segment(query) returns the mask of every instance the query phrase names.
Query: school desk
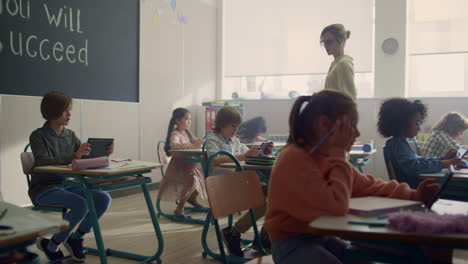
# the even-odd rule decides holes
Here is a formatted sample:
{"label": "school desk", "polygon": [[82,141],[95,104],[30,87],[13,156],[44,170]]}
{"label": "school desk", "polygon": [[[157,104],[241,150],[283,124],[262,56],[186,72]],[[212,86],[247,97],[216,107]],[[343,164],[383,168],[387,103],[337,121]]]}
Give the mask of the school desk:
{"label": "school desk", "polygon": [[367,165],[368,164],[370,160],[370,156],[374,155],[377,151],[378,150],[374,149],[373,150],[369,152],[365,152],[361,150],[351,150],[349,153],[349,162],[355,167],[362,173],[364,173],[363,167]]}
{"label": "school desk", "polygon": [[[162,262],[160,258],[163,250],[163,238],[147,186],[147,184],[151,182],[151,178],[142,175],[150,172],[154,169],[159,169],[164,165],[153,163],[133,160],[129,161],[111,162],[109,167],[100,169],[78,170],[73,170],[65,166],[45,166],[33,168],[35,172],[55,173],[65,178],[64,184],[67,185],[83,187],[93,223],[93,229],[96,241],[97,249],[87,248],[88,252],[95,253],[99,255],[102,264],[107,263],[107,256],[114,256],[132,259],[145,263],[155,261],[159,264]],[[153,226],[158,244],[158,248],[153,256],[147,256],[111,249],[105,249],[101,232],[92,197],[91,190],[99,190],[106,191],[120,189],[138,185],[141,186],[152,221]]]}
{"label": "school desk", "polygon": [[[4,202],[0,202],[0,212],[1,214],[0,225],[13,228],[10,230],[0,230],[0,255],[6,254],[8,252],[15,250],[22,252],[27,252],[26,247],[34,243],[39,236],[50,234],[60,231],[66,230],[68,227],[68,222],[49,215],[30,210],[31,209],[23,208]],[[35,263],[32,259],[29,263]]]}
{"label": "school desk", "polygon": [[[419,178],[424,179],[440,180],[445,174],[445,170],[441,171],[443,172],[431,173],[427,173],[419,174]],[[456,170],[455,170],[451,180],[452,181],[460,182],[461,181],[468,181],[468,174],[462,174],[456,173]]]}
{"label": "school desk", "polygon": [[[369,245],[389,247],[396,249],[409,255],[409,257],[398,257],[394,256],[390,257],[380,254],[373,255],[375,261],[383,262],[402,263],[433,263],[422,252],[420,246],[439,247],[463,249],[468,249],[468,234],[429,234],[402,232],[392,230],[385,227],[374,227],[367,225],[362,225],[350,224],[347,222],[356,220],[356,216],[348,215],[344,216],[323,216],[309,223],[309,229],[312,234],[323,236],[334,236]],[[452,213],[460,213],[460,203],[462,203],[463,212],[468,212],[468,203],[458,202],[458,206],[454,206],[446,203],[447,199],[435,204],[433,208],[437,207],[437,212]],[[370,254],[359,254],[362,257],[370,256]],[[356,256],[358,253],[354,252],[347,252]]]}
{"label": "school desk", "polygon": [[[256,170],[271,171],[273,167],[274,166],[262,165],[256,165],[246,164],[245,161],[241,161],[240,163],[244,170]],[[218,166],[224,168],[229,168],[236,169],[237,167],[235,163],[222,163]]]}
{"label": "school desk", "polygon": [[[283,147],[288,143],[285,142],[273,142],[274,148],[276,150],[277,150]],[[256,146],[260,147],[259,146],[263,143],[265,142],[254,142],[250,143],[242,143],[245,145],[250,148],[251,147]]]}
{"label": "school desk", "polygon": [[[468,201],[468,174],[464,174],[456,173],[456,169],[447,187],[443,192],[443,197],[458,200]],[[436,173],[426,173],[418,175],[420,179],[424,180],[425,179],[431,179],[439,182],[445,174],[446,168],[440,172]]]}
{"label": "school desk", "polygon": [[180,154],[183,158],[184,156],[184,161],[189,162],[200,163],[201,166],[204,171],[205,163],[205,155],[203,150],[201,149],[182,149],[176,150],[178,149],[174,150],[171,150],[171,153],[175,156]]}

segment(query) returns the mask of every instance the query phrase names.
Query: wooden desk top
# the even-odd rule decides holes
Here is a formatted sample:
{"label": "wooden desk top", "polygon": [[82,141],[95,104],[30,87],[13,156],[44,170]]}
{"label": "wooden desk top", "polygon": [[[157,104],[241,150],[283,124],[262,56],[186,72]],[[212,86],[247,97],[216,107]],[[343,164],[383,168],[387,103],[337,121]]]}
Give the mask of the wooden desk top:
{"label": "wooden desk top", "polygon": [[370,156],[376,153],[377,151],[378,150],[374,149],[373,150],[369,152],[365,152],[361,150],[352,150],[349,152],[350,158],[362,158]]}
{"label": "wooden desk top", "polygon": [[[435,173],[427,173],[418,175],[418,177],[424,180],[424,179],[428,179],[439,180],[445,175],[445,171],[441,172]],[[468,174],[460,174],[454,173],[452,178],[451,181],[468,181]]]}
{"label": "wooden desk top", "polygon": [[[253,142],[249,143],[242,143],[248,147],[256,146],[260,146],[260,145],[265,142]],[[273,142],[274,147],[282,147],[286,145],[288,143],[284,142]]]}
{"label": "wooden desk top", "polygon": [[203,153],[202,149],[180,149],[178,150],[171,150],[171,152],[176,153],[182,153],[197,154],[201,154]]}
{"label": "wooden desk top", "polygon": [[68,222],[63,220],[56,216],[52,216],[16,206],[5,202],[0,202],[0,212],[4,212],[4,209],[8,209],[4,217],[0,221],[0,225],[5,225],[12,226],[15,232],[14,234],[8,235],[0,235],[0,248],[16,245],[36,238],[41,235],[45,235],[54,233],[58,231],[62,231],[68,229]]}
{"label": "wooden desk top", "polygon": [[[251,165],[247,164],[243,161],[240,162],[240,163],[242,167],[246,170],[270,170],[274,167],[273,166],[259,165]],[[237,168],[235,163],[224,163],[220,164],[220,167],[225,168]]]}
{"label": "wooden desk top", "polygon": [[[340,217],[338,216],[323,216],[314,221],[309,224],[310,230],[313,234],[322,235],[330,235],[345,238],[382,240],[408,242],[413,243],[436,244],[455,246],[468,246],[468,234],[433,234],[411,233],[401,232],[392,230],[385,227],[370,227],[366,225],[358,225],[348,224],[348,221],[353,220],[363,220],[363,218],[350,215]],[[468,203],[440,199],[434,206],[433,209],[438,213],[468,213]],[[364,218],[365,219],[373,219],[370,221],[387,221],[385,220],[378,220],[375,218]]]}
{"label": "wooden desk top", "polygon": [[71,167],[59,166],[45,166],[33,168],[35,172],[44,172],[51,173],[70,174],[80,175],[95,176],[108,176],[129,173],[138,172],[142,171],[162,168],[165,165],[161,164],[134,160],[133,161],[117,162],[110,162],[109,167],[97,169],[77,170],[72,170]]}

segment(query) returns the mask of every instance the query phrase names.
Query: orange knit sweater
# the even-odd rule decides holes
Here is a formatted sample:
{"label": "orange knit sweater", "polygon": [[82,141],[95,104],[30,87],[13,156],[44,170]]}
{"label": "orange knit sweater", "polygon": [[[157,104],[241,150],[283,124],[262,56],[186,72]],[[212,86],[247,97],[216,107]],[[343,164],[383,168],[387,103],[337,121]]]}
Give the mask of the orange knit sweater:
{"label": "orange knit sweater", "polygon": [[332,149],[328,155],[314,153],[310,154],[304,149],[292,144],[282,150],[272,172],[269,186],[267,210],[265,225],[272,241],[280,240],[293,235],[308,232],[308,223],[323,215],[342,216],[348,212],[349,201],[350,197],[382,196],[410,200],[414,195],[415,191],[410,189],[406,183],[398,183],[394,181],[386,182],[370,175],[360,174],[345,158],[345,150]]}

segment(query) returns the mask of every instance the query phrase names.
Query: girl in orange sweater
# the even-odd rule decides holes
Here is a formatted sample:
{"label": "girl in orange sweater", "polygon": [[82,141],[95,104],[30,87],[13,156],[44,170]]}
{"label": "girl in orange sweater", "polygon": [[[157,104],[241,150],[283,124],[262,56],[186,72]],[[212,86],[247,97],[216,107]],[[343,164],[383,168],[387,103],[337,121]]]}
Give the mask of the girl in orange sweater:
{"label": "girl in orange sweater", "polygon": [[[357,128],[358,116],[355,104],[351,98],[333,91],[324,90],[311,96],[302,96],[297,99],[292,109],[289,120],[290,134],[288,145],[282,150],[271,174],[265,224],[272,242],[272,252],[275,263],[288,264],[310,263],[313,259],[314,263],[341,263],[345,261],[343,255],[347,242],[334,237],[319,236],[308,233],[308,223],[324,215],[340,216],[347,215],[350,197],[381,196],[426,202],[430,200],[439,189],[439,185],[428,181],[422,181],[416,190],[411,190],[407,184],[394,181],[386,182],[369,175],[359,173],[346,159],[346,154],[350,149],[354,141],[360,134]],[[326,136],[333,128],[334,132],[330,136]]]}

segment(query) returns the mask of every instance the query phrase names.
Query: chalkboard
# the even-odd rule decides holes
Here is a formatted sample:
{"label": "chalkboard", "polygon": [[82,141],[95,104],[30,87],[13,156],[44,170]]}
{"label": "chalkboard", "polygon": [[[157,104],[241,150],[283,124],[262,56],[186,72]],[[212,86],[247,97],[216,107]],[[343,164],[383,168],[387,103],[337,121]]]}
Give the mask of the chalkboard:
{"label": "chalkboard", "polygon": [[7,94],[41,96],[52,89],[64,92],[75,98],[105,100],[139,102],[139,0],[0,0],[0,94]]}

